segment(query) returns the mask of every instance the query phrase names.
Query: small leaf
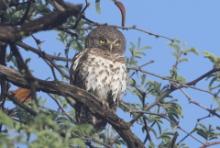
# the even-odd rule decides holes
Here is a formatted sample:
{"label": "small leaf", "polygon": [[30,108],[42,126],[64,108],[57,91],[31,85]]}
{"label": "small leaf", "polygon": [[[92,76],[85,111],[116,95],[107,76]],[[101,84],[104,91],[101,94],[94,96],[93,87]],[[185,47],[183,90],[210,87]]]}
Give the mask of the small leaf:
{"label": "small leaf", "polygon": [[10,127],[13,127],[13,120],[9,117],[3,112],[0,110],[0,123],[3,124],[4,124]]}
{"label": "small leaf", "polygon": [[217,57],[213,54],[207,51],[204,52],[204,57],[209,59],[212,63],[216,63],[217,59]]}
{"label": "small leaf", "polygon": [[220,68],[220,57],[216,56],[213,54],[209,52],[205,51],[204,54],[204,56],[210,60],[214,65],[214,67],[219,68]]}
{"label": "small leaf", "polygon": [[86,148],[86,146],[83,140],[79,138],[74,138],[72,142],[73,142],[73,144],[75,147]]}
{"label": "small leaf", "polygon": [[31,60],[31,58],[27,58],[26,60],[25,58],[25,63],[28,64]]}
{"label": "small leaf", "polygon": [[96,12],[100,14],[101,12],[100,0],[97,0],[95,1],[96,5]]}
{"label": "small leaf", "polygon": [[191,52],[195,54],[195,55],[199,55],[198,51],[194,48],[191,48],[190,51]]}
{"label": "small leaf", "polygon": [[200,129],[197,129],[197,134],[204,138],[206,141],[208,139],[208,135],[207,134],[204,130]]}

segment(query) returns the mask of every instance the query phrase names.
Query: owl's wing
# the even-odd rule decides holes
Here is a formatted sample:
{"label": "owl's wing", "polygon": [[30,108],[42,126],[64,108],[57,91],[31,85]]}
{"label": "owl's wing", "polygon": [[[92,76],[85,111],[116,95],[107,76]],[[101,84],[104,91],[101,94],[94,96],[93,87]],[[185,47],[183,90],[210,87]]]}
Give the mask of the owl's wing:
{"label": "owl's wing", "polygon": [[79,68],[81,62],[81,58],[82,60],[83,58],[86,54],[88,50],[89,49],[86,49],[78,53],[73,57],[72,62],[70,69],[70,84],[74,84],[77,71],[78,67]]}

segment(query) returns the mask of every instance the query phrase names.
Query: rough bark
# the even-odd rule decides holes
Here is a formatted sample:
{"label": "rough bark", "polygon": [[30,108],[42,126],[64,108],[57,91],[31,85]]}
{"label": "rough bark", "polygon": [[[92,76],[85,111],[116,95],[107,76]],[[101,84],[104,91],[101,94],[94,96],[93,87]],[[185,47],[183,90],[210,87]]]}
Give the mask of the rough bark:
{"label": "rough bark", "polygon": [[[41,79],[34,78],[35,80],[35,84],[36,90],[59,95],[69,97],[79,102],[84,104],[87,108],[88,107],[92,114],[96,115],[105,120],[114,127],[114,128],[127,144],[128,148],[142,148],[145,146],[144,145],[138,137],[136,137],[134,133],[132,133],[131,129],[130,131],[129,124],[124,121],[120,118],[112,111],[106,106],[104,105],[97,99],[95,97],[84,90],[72,85],[67,84],[63,82],[51,81],[39,80]],[[0,65],[0,77],[4,77],[7,81],[9,81],[14,84],[21,87],[29,87],[29,84],[25,78],[25,77],[20,74],[14,70],[6,67],[2,65]]]}
{"label": "rough bark", "polygon": [[49,30],[54,28],[62,24],[71,16],[77,16],[80,14],[82,6],[80,5],[72,5],[70,8],[65,11],[55,11],[48,14],[44,16],[38,18],[32,21],[30,21],[21,25],[16,26],[4,25],[0,24],[0,41],[7,42],[14,42],[22,38],[34,33],[41,31]]}

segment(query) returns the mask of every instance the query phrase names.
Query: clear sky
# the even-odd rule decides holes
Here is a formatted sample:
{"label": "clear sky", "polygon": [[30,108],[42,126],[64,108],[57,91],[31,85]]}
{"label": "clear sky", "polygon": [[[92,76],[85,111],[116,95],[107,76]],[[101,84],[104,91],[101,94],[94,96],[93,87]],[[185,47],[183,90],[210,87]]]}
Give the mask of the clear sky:
{"label": "clear sky", "polygon": [[[127,13],[126,22],[126,26],[130,26],[135,25],[150,32],[156,33],[180,40],[186,48],[193,47],[199,50],[201,53],[207,50],[218,55],[220,54],[220,43],[219,45],[220,25],[219,16],[220,12],[219,8],[220,4],[219,0],[206,1],[202,0],[183,0],[185,1],[169,0],[164,1],[162,0],[123,0]],[[135,31],[125,31],[124,33],[127,39],[129,48],[129,42],[135,42],[141,36],[142,45],[147,45],[153,48],[148,52],[145,60],[155,60],[155,64],[147,68],[148,71],[154,72],[163,75],[169,74],[169,67],[173,64],[174,60],[172,57],[172,51],[168,46],[169,42],[163,39],[155,39],[154,37]],[[96,13],[94,4],[85,12],[90,19],[105,23],[120,25],[120,14],[118,9],[112,4],[110,0],[102,0],[101,14]],[[201,74],[212,68],[212,65],[202,57],[191,56],[190,62],[181,66],[181,72],[188,80],[192,80]],[[194,125],[198,116],[205,116],[208,114],[192,105],[188,105],[186,99],[177,92],[175,95],[179,102],[183,105],[184,117],[181,121],[181,125],[185,130],[190,131]],[[204,105],[208,106],[214,102],[207,95],[199,93],[198,94],[193,91],[187,91],[196,99]],[[199,143],[190,138],[185,141],[191,147],[196,147],[200,146]],[[220,124],[220,121],[213,121],[217,118],[212,118],[206,122]],[[202,87],[205,84],[198,84]]]}
{"label": "clear sky", "polygon": [[[220,10],[220,0],[181,0],[183,1],[172,0],[121,0],[125,6],[127,11],[126,22],[126,26],[130,26],[135,25],[150,32],[159,34],[180,40],[186,48],[193,47],[200,51],[201,53],[206,50],[214,53],[218,55],[220,54],[220,22],[219,18]],[[155,63],[146,68],[148,71],[163,75],[168,75],[170,66],[173,64],[174,60],[172,57],[172,49],[168,46],[169,42],[163,39],[157,39],[151,36],[135,31],[123,31],[127,39],[128,47],[130,42],[136,42],[140,36],[143,45],[147,45],[153,47],[147,53],[145,61],[155,60]],[[91,0],[91,5],[86,12],[86,16],[91,19],[101,23],[106,23],[116,25],[120,25],[121,19],[119,11],[111,1],[112,0],[101,0],[101,14],[98,14],[95,9],[94,1]],[[195,56],[191,56],[189,62],[181,66],[181,72],[188,80],[192,80],[201,74],[212,68],[212,65],[200,55],[200,57]],[[190,124],[196,120],[198,115],[203,116],[207,115],[207,113],[192,105],[188,105],[187,100],[177,93],[174,94],[183,106],[184,117],[181,121],[181,125],[187,130],[191,130],[194,124]],[[56,38],[53,38],[53,33],[47,35],[44,33],[37,36],[46,40],[51,37],[51,41],[46,44],[44,49],[53,53],[54,51],[63,49],[61,44],[56,44]],[[197,94],[193,91],[191,95],[195,97],[205,105],[208,106],[214,102],[207,96],[201,93]],[[192,147],[197,147],[201,145],[190,138],[185,141]],[[43,78],[47,76],[43,72],[35,73]],[[211,119],[210,123],[218,124],[215,117]],[[84,0],[75,0],[74,3],[84,3]],[[200,83],[201,88],[206,83]],[[138,131],[136,131],[137,135]]]}

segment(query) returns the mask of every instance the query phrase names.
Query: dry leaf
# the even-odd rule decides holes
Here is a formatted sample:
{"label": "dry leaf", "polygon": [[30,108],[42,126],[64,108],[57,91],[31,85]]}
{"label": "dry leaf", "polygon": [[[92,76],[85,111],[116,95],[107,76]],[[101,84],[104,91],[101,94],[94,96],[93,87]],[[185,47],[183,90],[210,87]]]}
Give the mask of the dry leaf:
{"label": "dry leaf", "polygon": [[31,90],[29,89],[23,88],[19,88],[13,92],[13,96],[15,97],[18,102],[23,103],[31,100]]}

